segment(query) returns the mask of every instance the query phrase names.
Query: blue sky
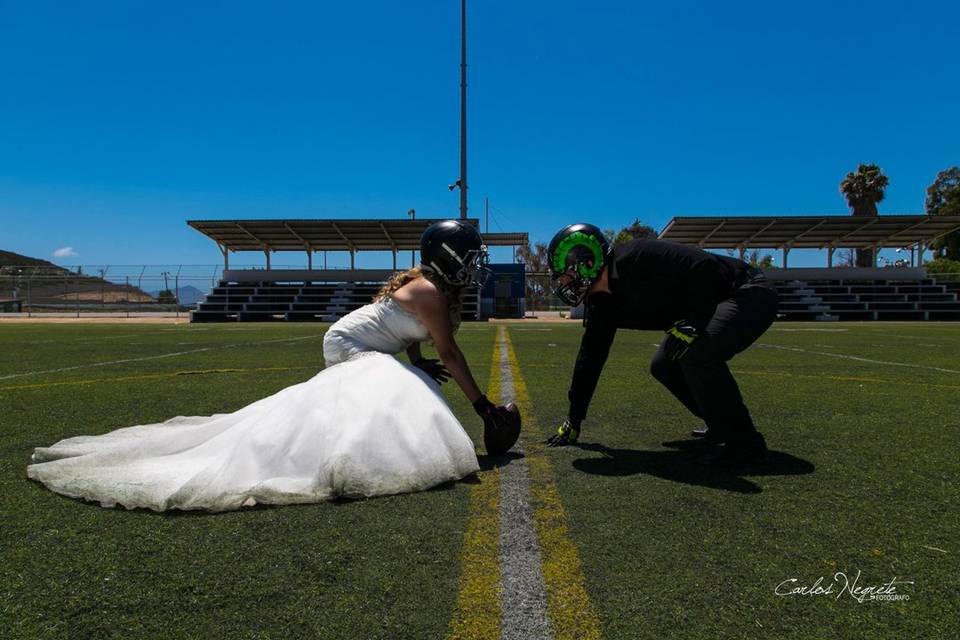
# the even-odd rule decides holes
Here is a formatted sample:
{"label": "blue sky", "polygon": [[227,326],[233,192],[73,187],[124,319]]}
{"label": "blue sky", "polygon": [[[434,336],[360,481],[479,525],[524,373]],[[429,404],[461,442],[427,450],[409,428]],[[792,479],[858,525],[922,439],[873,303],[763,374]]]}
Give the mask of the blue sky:
{"label": "blue sky", "polygon": [[[214,244],[184,224],[190,218],[404,217],[411,207],[422,217],[457,216],[458,196],[446,188],[458,176],[459,1],[268,3],[0,2],[0,248],[68,264],[215,264],[223,262]],[[491,199],[491,230],[527,230],[534,241],[546,241],[561,224],[585,219],[604,227],[622,227],[636,217],[659,229],[674,215],[846,214],[837,184],[859,162],[878,162],[892,180],[880,213],[922,213],[925,191],[939,170],[960,163],[955,41],[960,8],[957,2],[512,2],[489,0],[469,5],[469,171],[471,215],[482,216],[484,195]],[[791,264],[822,264],[825,258],[793,254]],[[261,255],[234,256],[233,263],[262,263]],[[301,255],[275,256],[274,264],[297,264]],[[53,259],[54,251],[68,247],[76,254]],[[372,256],[360,265],[379,266]]]}

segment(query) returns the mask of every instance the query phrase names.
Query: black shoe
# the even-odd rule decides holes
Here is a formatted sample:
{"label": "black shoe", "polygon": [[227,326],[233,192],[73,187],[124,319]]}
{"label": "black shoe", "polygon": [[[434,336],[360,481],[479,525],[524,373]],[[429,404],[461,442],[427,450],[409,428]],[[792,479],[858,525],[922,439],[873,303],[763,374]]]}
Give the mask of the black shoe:
{"label": "black shoe", "polygon": [[756,437],[749,440],[729,442],[719,445],[715,451],[703,459],[704,463],[712,466],[725,468],[758,465],[764,463],[767,459],[768,451],[763,436],[757,432]]}

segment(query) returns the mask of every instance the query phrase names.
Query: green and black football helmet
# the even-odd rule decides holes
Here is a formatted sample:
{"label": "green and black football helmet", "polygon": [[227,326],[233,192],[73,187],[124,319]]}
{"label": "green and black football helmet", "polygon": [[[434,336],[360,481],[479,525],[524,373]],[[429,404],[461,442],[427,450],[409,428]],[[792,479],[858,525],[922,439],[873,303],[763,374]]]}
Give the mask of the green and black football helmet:
{"label": "green and black football helmet", "polygon": [[479,232],[474,226],[460,220],[444,220],[430,225],[423,233],[420,240],[421,248],[421,264],[423,268],[432,271],[449,284],[456,286],[484,285],[491,271],[487,266],[488,252]]}
{"label": "green and black football helmet", "polygon": [[[577,306],[582,302],[591,284],[599,278],[607,262],[611,249],[610,245],[603,233],[598,227],[584,222],[568,225],[555,234],[548,247],[548,254],[554,291],[563,302],[572,306]],[[561,283],[560,278],[566,275],[570,277],[569,283]]]}

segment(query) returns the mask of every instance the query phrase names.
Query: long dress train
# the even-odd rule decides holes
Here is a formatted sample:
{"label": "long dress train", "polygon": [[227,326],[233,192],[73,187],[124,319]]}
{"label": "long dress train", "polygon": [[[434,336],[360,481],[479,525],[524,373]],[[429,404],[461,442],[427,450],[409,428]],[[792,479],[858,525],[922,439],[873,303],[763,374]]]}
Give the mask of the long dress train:
{"label": "long dress train", "polygon": [[473,443],[447,405],[436,382],[419,369],[392,357],[413,342],[427,338],[427,331],[416,318],[389,297],[356,310],[331,326],[324,339],[324,357],[328,366],[313,377],[228,414],[174,418],[162,423],[126,427],[103,435],[71,437],[34,452],[27,476],[62,494],[99,502],[102,506],[144,507],[159,511],[174,509],[230,510],[259,503],[282,504],[318,502],[336,497],[365,497],[421,490],[474,473],[479,468]]}

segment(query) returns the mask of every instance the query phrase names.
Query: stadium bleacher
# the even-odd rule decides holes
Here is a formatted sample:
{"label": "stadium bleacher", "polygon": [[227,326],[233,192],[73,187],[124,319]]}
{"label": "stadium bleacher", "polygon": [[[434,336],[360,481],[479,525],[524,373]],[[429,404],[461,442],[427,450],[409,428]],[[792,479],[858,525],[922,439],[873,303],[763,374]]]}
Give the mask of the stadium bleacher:
{"label": "stadium bleacher", "polygon": [[[767,270],[767,277],[774,282],[780,296],[779,318],[787,320],[960,320],[959,292],[952,283],[939,283],[927,275],[921,266],[924,249],[937,239],[960,228],[960,216],[891,215],[864,217],[833,216],[690,216],[673,218],[659,234],[658,238],[711,249],[738,251],[742,260],[748,249],[777,249],[783,252],[778,269]],[[791,249],[827,250],[827,268],[787,268]],[[838,249],[871,250],[874,267],[833,266],[833,256]],[[908,250],[911,266],[879,267],[876,263],[878,252],[884,248]]]}
{"label": "stadium bleacher", "polygon": [[[221,280],[191,314],[191,322],[256,321],[334,321],[370,301],[383,284],[398,270],[398,253],[419,250],[419,240],[424,230],[439,219],[317,219],[278,220],[191,220],[186,223],[216,242],[224,257],[224,272]],[[390,251],[394,268],[388,270],[357,269],[355,265],[356,256],[362,251]],[[315,254],[331,251],[349,252],[350,270],[315,270],[312,265]],[[267,269],[230,271],[229,254],[238,251],[264,253]],[[271,254],[278,251],[306,253],[307,270],[271,269]],[[530,240],[525,232],[484,233],[484,241],[489,246],[526,246]],[[480,291],[474,288],[465,291],[462,317],[466,320],[478,320],[480,312]],[[468,224],[479,226],[478,219],[465,219]]]}
{"label": "stadium bleacher", "polygon": [[780,296],[779,315],[782,320],[960,320],[960,302],[956,292],[930,278],[912,279],[882,279],[866,280],[842,279],[814,279],[808,280],[780,279],[774,282]]}
{"label": "stadium bleacher", "polygon": [[[889,215],[866,218],[847,216],[722,216],[673,218],[657,237],[707,249],[738,251],[742,259],[750,248],[777,248],[783,252],[780,268],[767,271],[780,295],[780,320],[960,320],[960,283],[939,283],[919,266],[889,268],[869,267],[833,267],[833,254],[839,249],[870,249],[876,255],[881,248],[910,249],[910,263],[919,265],[925,248],[935,239],[960,228],[960,216]],[[194,220],[187,223],[216,242],[224,257],[224,277],[191,315],[194,322],[235,321],[333,321],[368,302],[396,269],[398,252],[417,250],[421,232],[434,220],[316,220]],[[827,269],[786,268],[791,249],[826,249]],[[315,271],[311,265],[315,252],[350,251],[350,271]],[[394,270],[355,270],[354,260],[359,251],[392,251]],[[270,269],[270,255],[277,251],[306,251],[308,270],[290,271]],[[239,251],[264,252],[267,269],[229,271],[229,254]],[[512,233],[484,234],[485,241],[492,246],[528,246],[527,233]],[[479,291],[468,291],[464,306],[464,319],[479,319],[480,306]]]}
{"label": "stadium bleacher", "polygon": [[[229,322],[312,321],[333,322],[354,310],[370,302],[392,273],[388,271],[340,272],[268,272],[260,270],[227,272],[227,277],[219,282],[191,314],[191,322]],[[463,320],[477,320],[479,310],[479,291],[475,287],[464,294]]]}

